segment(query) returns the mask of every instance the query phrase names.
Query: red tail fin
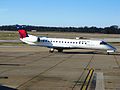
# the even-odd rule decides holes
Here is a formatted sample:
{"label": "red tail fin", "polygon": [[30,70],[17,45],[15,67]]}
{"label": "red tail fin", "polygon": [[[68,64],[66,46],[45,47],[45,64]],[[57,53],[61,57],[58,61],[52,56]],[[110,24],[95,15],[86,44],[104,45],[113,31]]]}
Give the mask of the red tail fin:
{"label": "red tail fin", "polygon": [[22,29],[18,30],[18,31],[20,35],[20,38],[24,38],[29,36],[28,35],[27,32],[23,29]]}

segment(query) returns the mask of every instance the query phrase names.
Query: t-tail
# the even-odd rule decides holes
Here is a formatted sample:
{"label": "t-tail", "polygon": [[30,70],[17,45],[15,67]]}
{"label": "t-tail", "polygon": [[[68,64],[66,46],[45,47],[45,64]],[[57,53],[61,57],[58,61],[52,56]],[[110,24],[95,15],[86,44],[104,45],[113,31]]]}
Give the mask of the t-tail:
{"label": "t-tail", "polygon": [[22,39],[28,37],[29,37],[27,33],[24,29],[22,29],[18,30],[21,40]]}
{"label": "t-tail", "polygon": [[36,43],[40,40],[39,37],[32,35],[28,34],[27,31],[22,27],[24,26],[17,26],[18,31],[20,36],[20,39],[21,41],[30,45],[36,45]]}

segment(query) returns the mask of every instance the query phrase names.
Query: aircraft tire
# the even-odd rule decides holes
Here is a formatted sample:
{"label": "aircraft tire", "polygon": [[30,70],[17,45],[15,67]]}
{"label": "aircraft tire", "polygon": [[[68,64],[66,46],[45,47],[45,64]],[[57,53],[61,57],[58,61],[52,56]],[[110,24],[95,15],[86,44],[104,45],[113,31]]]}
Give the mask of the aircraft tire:
{"label": "aircraft tire", "polygon": [[52,48],[48,51],[51,53],[55,52],[54,51],[54,49]]}
{"label": "aircraft tire", "polygon": [[58,52],[63,52],[63,49],[58,49]]}

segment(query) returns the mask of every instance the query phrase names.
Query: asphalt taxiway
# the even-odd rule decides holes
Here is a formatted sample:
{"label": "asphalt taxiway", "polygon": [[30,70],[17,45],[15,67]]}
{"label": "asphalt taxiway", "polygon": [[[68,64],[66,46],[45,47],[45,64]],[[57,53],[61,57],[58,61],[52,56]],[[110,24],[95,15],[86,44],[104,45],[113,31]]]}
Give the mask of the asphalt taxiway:
{"label": "asphalt taxiway", "polygon": [[[47,48],[40,47],[24,46],[12,47],[6,46],[8,47],[2,47],[1,45],[0,50],[0,84],[4,86],[6,86],[20,90],[80,90],[80,88],[81,88],[87,73],[90,68],[94,68],[94,73],[96,73],[98,79],[101,79],[102,85],[105,90],[119,90],[120,88],[120,47],[118,46],[118,51],[116,54],[108,55],[104,54],[106,53],[97,52],[90,50],[72,50],[64,51],[64,53],[56,53],[58,52],[53,53],[49,53]],[[89,86],[89,90],[95,90],[96,87],[94,87],[95,85],[91,82]],[[96,82],[100,83],[97,81],[96,81]]]}

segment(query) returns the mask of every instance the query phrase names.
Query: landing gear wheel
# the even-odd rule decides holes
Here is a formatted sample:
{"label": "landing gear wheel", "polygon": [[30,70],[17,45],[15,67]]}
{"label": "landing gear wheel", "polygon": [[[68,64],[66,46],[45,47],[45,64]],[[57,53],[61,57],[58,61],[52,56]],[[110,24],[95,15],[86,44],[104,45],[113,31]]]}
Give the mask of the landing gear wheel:
{"label": "landing gear wheel", "polygon": [[54,49],[52,48],[48,51],[51,53],[55,52],[54,51]]}
{"label": "landing gear wheel", "polygon": [[107,51],[107,55],[110,55],[109,51],[108,53]]}
{"label": "landing gear wheel", "polygon": [[63,49],[58,49],[58,52],[63,52]]}

